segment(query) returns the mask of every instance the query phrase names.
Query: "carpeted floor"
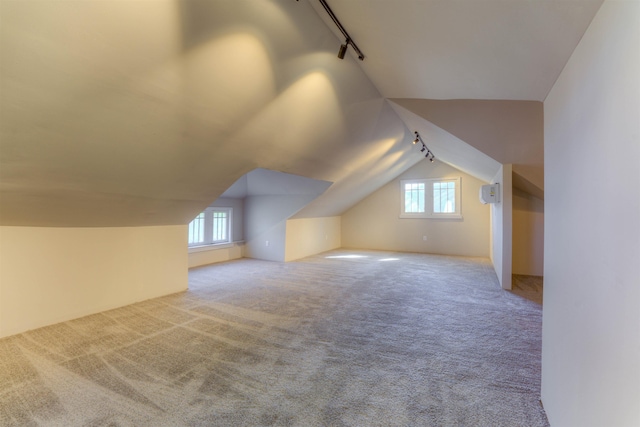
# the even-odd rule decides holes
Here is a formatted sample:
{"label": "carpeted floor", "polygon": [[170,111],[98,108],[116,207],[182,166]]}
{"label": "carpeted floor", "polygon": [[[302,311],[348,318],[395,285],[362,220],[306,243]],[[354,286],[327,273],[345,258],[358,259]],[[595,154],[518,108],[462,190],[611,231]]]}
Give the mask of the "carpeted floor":
{"label": "carpeted floor", "polygon": [[0,341],[0,426],[468,426],[548,426],[547,420],[539,402],[541,343],[541,305],[513,293],[501,290],[488,260],[431,255],[339,250],[284,264],[247,259],[191,270],[189,291],[24,333]]}

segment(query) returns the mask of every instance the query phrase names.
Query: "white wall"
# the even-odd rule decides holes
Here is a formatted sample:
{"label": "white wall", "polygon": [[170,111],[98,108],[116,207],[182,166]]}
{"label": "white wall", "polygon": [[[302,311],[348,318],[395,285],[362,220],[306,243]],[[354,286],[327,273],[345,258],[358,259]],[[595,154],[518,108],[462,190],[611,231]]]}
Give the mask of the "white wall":
{"label": "white wall", "polygon": [[[247,251],[248,257],[279,261],[291,261],[341,247],[341,217],[306,218],[286,220],[276,220],[268,223],[270,217],[259,214],[265,210],[273,210],[275,205],[283,208],[282,215],[286,215],[289,210],[283,200],[292,198],[288,196],[266,196],[262,198],[252,198],[249,204],[254,213],[250,221],[262,220],[264,227],[262,231],[258,230],[256,234],[251,238],[251,251]],[[195,248],[189,250],[189,268],[241,258],[245,255],[244,244],[229,244],[214,248]],[[284,259],[278,258],[282,249],[282,241],[284,237]],[[265,245],[265,240],[269,240],[269,246]]]}
{"label": "white wall", "polygon": [[286,238],[285,261],[290,261],[341,247],[341,217],[325,217],[323,218],[305,218],[288,220],[286,223]]}
{"label": "white wall", "polygon": [[221,245],[199,247],[195,248],[189,248],[188,253],[188,267],[190,268],[233,260],[242,258],[244,255],[244,243],[230,243]]}
{"label": "white wall", "polygon": [[286,220],[317,196],[313,195],[284,195],[250,196],[245,199],[245,221],[244,225],[246,242],[245,257],[274,261],[285,261],[286,233]]}
{"label": "white wall", "polygon": [[543,276],[544,239],[544,201],[531,195],[518,190],[514,188],[512,201],[513,205],[512,250],[513,254],[512,261],[512,269],[514,274]]}
{"label": "white wall", "polygon": [[491,245],[490,256],[499,281],[503,289],[511,289],[512,285],[512,178],[512,168],[511,164],[506,164],[501,166],[499,171],[492,181],[492,183],[500,183],[500,202],[490,204],[491,220]]}
{"label": "white wall", "polygon": [[605,1],[545,101],[545,229],[542,382],[542,400],[552,426],[640,426],[640,77],[640,1]]}
{"label": "white wall", "polygon": [[[489,255],[489,207],[480,203],[478,196],[480,186],[486,183],[475,178],[439,161],[432,163],[424,160],[364,199],[342,215],[342,247],[369,249],[486,257]],[[400,179],[461,177],[462,196],[461,203],[463,220],[453,219],[399,218],[401,205],[401,192]],[[427,236],[427,241],[423,240],[423,236]]]}
{"label": "white wall", "polygon": [[187,226],[95,228],[68,228],[0,227],[0,337],[16,334],[28,330],[118,307],[155,297],[186,290],[187,286]]}

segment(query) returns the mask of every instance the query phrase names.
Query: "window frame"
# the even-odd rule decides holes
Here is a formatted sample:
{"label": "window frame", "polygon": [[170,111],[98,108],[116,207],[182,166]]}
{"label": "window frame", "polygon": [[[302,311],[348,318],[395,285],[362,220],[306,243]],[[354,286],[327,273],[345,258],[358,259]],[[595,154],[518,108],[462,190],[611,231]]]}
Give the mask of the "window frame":
{"label": "window frame", "polygon": [[[208,207],[194,218],[194,220],[204,213],[204,231],[203,229],[204,239],[202,242],[188,243],[189,248],[208,246],[223,245],[228,244],[233,242],[232,235],[233,208],[229,207]],[[220,240],[213,240],[213,236],[214,226],[213,228],[214,213],[225,212],[227,220],[226,227],[226,239]],[[193,221],[192,219],[188,226],[190,228]]]}
{"label": "window frame", "polygon": [[[428,188],[427,184],[425,179],[411,179],[407,180],[401,180],[401,208],[401,213],[400,218],[423,218],[427,216],[428,210],[427,200],[428,200],[427,194]],[[424,200],[422,200],[422,204],[424,208],[424,212],[408,212],[405,210],[406,204],[406,185],[411,185],[413,184],[424,184],[424,189],[423,193]]]}
{"label": "window frame", "polygon": [[[410,218],[443,219],[462,219],[461,192],[461,177],[445,177],[445,178],[411,179],[400,180],[400,217],[405,219]],[[441,183],[444,182],[455,182],[455,212],[449,213],[442,213],[434,212],[434,192],[433,188],[435,183]],[[421,183],[425,185],[424,198],[424,202],[425,212],[405,212],[405,188],[406,184],[414,184]]]}

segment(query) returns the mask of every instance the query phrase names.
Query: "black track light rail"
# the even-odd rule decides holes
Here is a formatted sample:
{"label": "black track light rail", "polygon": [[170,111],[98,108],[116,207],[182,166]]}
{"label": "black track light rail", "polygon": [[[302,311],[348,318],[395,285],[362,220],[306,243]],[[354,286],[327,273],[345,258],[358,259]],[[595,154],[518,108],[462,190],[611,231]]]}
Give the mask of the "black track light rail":
{"label": "black track light rail", "polygon": [[342,25],[334,13],[325,0],[318,0],[323,7],[334,23],[338,28],[345,38],[345,44],[341,46],[339,57],[342,59],[347,46],[351,45],[358,55],[358,58],[362,61],[365,57],[364,55],[355,43],[346,30]]}
{"label": "black track light rail", "polygon": [[433,163],[435,158],[434,154],[431,151],[426,145],[419,134],[417,130],[413,133],[415,134],[415,139],[411,142],[415,145],[419,143],[420,143],[422,147],[421,148],[420,150],[423,154],[426,150],[425,158],[429,159],[429,161]]}

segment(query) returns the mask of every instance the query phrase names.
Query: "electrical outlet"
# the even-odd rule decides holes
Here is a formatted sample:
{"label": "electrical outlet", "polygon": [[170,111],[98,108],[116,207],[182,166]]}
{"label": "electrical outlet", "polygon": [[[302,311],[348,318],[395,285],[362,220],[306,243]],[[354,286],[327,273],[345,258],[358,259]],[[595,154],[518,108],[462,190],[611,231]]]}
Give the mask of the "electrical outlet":
{"label": "electrical outlet", "polygon": [[265,242],[265,246],[269,247],[267,246],[269,246],[269,242],[267,239]]}
{"label": "electrical outlet", "polygon": [[422,239],[423,241],[427,241],[427,236],[425,235],[423,235]]}

